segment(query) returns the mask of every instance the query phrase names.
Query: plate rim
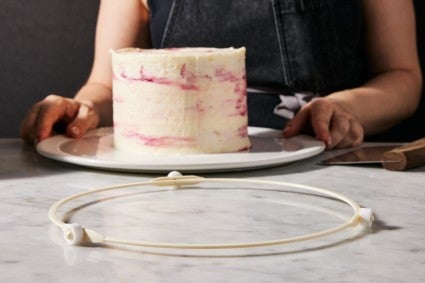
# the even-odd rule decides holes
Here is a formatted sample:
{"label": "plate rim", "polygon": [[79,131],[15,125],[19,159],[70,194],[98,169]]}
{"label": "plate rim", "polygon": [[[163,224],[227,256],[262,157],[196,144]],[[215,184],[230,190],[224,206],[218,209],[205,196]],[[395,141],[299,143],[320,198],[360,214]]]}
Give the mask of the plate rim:
{"label": "plate rim", "polygon": [[[302,144],[303,148],[297,151],[299,154],[292,154],[284,156],[277,155],[270,157],[258,158],[254,161],[250,160],[242,160],[230,162],[212,163],[165,164],[149,164],[149,162],[137,163],[124,163],[111,160],[104,160],[88,157],[70,154],[60,150],[60,145],[66,142],[74,139],[63,134],[59,134],[48,138],[37,144],[36,149],[39,154],[43,156],[54,160],[76,165],[92,168],[111,171],[129,172],[162,173],[177,170],[184,173],[197,172],[201,173],[210,172],[223,172],[253,170],[263,168],[279,166],[318,155],[325,150],[325,144],[308,135],[298,135],[288,139]],[[88,132],[85,136],[105,136],[110,134],[112,127],[95,128]],[[262,127],[248,127],[248,133],[257,132],[272,132],[281,133],[280,130]],[[220,155],[239,154],[237,153],[214,153],[215,156]],[[257,156],[262,153],[252,153],[245,151],[242,154],[248,155],[257,154]],[[202,156],[207,156],[210,154],[202,154]],[[148,157],[153,155],[147,154]],[[126,154],[124,151],[120,153]],[[105,134],[106,133],[109,129],[109,133]]]}

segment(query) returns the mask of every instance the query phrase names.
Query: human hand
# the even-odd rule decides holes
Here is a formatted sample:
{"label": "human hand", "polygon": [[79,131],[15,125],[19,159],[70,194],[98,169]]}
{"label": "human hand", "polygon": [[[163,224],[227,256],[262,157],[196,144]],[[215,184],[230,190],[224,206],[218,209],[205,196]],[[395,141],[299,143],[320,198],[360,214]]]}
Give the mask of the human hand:
{"label": "human hand", "polygon": [[54,126],[60,123],[64,123],[66,128],[63,131],[69,136],[75,138],[79,138],[89,130],[96,128],[99,122],[99,114],[87,103],[80,102],[76,100],[55,95],[49,95],[44,99],[35,104],[28,112],[21,123],[20,132],[20,137],[29,143],[34,144],[45,139],[55,133]]}
{"label": "human hand", "polygon": [[289,121],[283,132],[285,138],[289,138],[300,133],[300,131],[310,125],[315,133],[317,139],[323,141],[328,149],[335,148],[353,147],[358,145],[363,141],[364,135],[364,130],[362,125],[358,119],[354,114],[347,106],[343,107],[342,104],[331,98],[327,97],[315,99],[304,105],[291,121]]}

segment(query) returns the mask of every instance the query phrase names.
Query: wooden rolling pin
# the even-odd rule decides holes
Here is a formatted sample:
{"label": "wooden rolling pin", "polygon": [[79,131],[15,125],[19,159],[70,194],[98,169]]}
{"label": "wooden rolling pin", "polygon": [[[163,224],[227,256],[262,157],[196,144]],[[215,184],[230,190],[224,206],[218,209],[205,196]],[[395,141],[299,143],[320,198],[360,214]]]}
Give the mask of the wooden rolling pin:
{"label": "wooden rolling pin", "polygon": [[416,167],[425,165],[425,138],[422,138],[411,143],[401,146],[389,151],[385,152],[383,156],[383,161],[390,161],[388,162],[383,162],[383,167],[388,170],[397,171],[401,171],[411,169]]}

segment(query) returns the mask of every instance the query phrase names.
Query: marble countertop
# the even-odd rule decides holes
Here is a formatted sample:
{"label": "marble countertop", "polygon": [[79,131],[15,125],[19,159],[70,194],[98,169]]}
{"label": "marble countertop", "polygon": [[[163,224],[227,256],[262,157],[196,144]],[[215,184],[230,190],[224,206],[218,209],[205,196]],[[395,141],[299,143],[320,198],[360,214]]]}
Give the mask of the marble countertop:
{"label": "marble countertop", "polygon": [[[53,225],[47,216],[51,205],[64,197],[91,189],[125,183],[150,180],[161,175],[151,174],[108,172],[81,167],[47,159],[41,156],[31,147],[16,139],[0,139],[0,282],[7,282],[407,282],[424,282],[425,275],[425,166],[405,172],[391,172],[378,167],[332,166],[315,165],[317,161],[333,155],[336,151],[328,151],[314,157],[281,166],[257,170],[224,173],[201,174],[206,177],[240,178],[282,181],[323,188],[345,195],[363,206],[372,208],[376,219],[371,231],[352,228],[320,239],[280,246],[224,250],[190,250],[146,248],[116,245],[70,246],[63,241],[60,229]],[[105,233],[126,238],[183,242],[188,238],[196,242],[209,241],[256,241],[280,235],[291,236],[324,228],[341,220],[332,213],[324,212],[323,207],[334,212],[330,199],[287,194],[270,190],[264,193],[253,189],[248,192],[234,187],[230,190],[190,190],[177,194],[170,192],[144,194],[126,191],[126,196],[98,196],[93,200],[87,200],[63,212],[69,221],[79,221]],[[286,202],[295,197],[306,197],[294,203],[310,203],[308,207]]]}

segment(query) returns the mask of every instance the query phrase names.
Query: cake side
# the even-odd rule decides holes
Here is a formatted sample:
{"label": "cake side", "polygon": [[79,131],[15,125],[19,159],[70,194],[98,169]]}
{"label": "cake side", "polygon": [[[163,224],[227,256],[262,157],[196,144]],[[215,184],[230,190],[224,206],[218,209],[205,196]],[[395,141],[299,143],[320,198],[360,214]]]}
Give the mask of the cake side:
{"label": "cake side", "polygon": [[223,49],[207,48],[179,48],[150,50],[136,49],[124,49],[112,52],[113,72],[113,101],[114,137],[115,147],[120,150],[135,152],[182,153],[212,153],[241,151],[250,147],[247,129],[246,80],[245,69],[245,48],[227,48]]}

